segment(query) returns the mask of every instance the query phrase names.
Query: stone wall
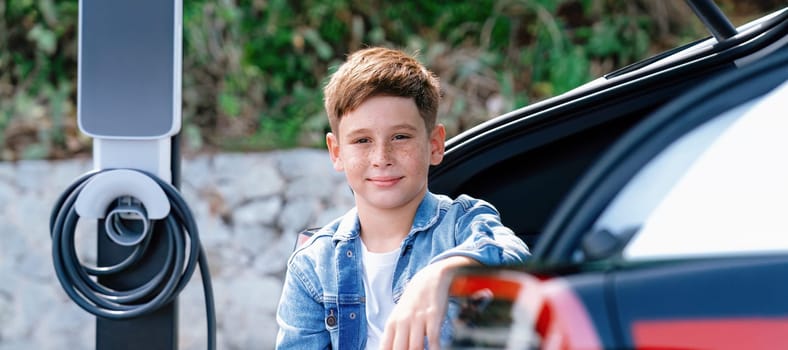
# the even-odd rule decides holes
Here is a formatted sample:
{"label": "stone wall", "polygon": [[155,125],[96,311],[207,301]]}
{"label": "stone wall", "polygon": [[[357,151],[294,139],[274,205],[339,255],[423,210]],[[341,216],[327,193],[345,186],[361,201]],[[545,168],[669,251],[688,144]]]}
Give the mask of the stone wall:
{"label": "stone wall", "polygon": [[[304,228],[318,226],[343,213],[353,205],[353,199],[342,174],[333,170],[326,151],[302,149],[267,153],[206,155],[183,160],[181,191],[196,217],[203,246],[208,256],[215,296],[219,349],[272,349],[276,333],[275,309],[280,295],[287,258],[293,248],[296,233]],[[28,161],[0,164],[0,350],[19,349],[95,349],[95,318],[74,304],[62,290],[53,271],[48,223],[53,204],[62,191],[80,175],[91,169],[91,159],[52,162]],[[190,283],[179,297],[179,349],[206,349],[206,332],[203,296],[199,273],[195,273]],[[77,240],[80,257],[88,264],[95,263],[95,222],[81,222],[78,228]]]}

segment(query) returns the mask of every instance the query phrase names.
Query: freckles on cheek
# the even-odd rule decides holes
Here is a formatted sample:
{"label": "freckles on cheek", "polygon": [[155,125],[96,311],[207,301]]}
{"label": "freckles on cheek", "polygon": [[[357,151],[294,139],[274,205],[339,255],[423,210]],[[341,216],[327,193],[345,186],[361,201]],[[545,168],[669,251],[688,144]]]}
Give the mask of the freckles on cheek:
{"label": "freckles on cheek", "polygon": [[346,171],[353,172],[355,173],[361,171],[359,170],[363,169],[362,165],[357,162],[353,162],[349,164],[346,164]]}
{"label": "freckles on cheek", "polygon": [[411,147],[402,151],[401,158],[402,159],[408,162],[411,162],[415,160],[422,161],[427,158],[423,157],[429,154],[428,150],[417,147]]}
{"label": "freckles on cheek", "polygon": [[409,147],[402,148],[399,153],[400,153],[400,157],[403,159],[412,159],[422,152],[421,148],[414,145],[410,145]]}
{"label": "freckles on cheek", "polygon": [[358,169],[362,169],[364,166],[364,158],[365,160],[367,155],[366,152],[357,152],[345,158],[345,164],[346,171],[353,171]]}

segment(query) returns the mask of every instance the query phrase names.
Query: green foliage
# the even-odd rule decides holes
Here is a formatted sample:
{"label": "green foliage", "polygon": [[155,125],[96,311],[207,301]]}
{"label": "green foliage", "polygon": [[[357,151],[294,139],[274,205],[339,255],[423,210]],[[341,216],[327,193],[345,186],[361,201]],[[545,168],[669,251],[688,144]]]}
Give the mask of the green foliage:
{"label": "green foliage", "polygon": [[76,70],[76,43],[74,39],[78,6],[77,1],[31,0],[13,0],[0,5],[0,103],[0,140],[3,146],[0,159],[64,157],[84,150],[89,140],[77,132],[75,116]]}
{"label": "green foliage", "polygon": [[[191,0],[183,2],[183,139],[187,153],[205,149],[250,150],[322,145],[327,123],[322,106],[322,84],[349,52],[367,46],[379,45],[400,48],[413,53],[440,77],[445,96],[439,114],[450,136],[497,115],[538,100],[559,94],[602,74],[701,35],[687,29],[694,19],[682,3],[669,2],[608,0],[506,0],[393,2],[380,0]],[[7,0],[0,3],[0,140],[3,146],[0,159],[67,157],[90,151],[90,139],[79,132],[76,124],[77,0]]]}

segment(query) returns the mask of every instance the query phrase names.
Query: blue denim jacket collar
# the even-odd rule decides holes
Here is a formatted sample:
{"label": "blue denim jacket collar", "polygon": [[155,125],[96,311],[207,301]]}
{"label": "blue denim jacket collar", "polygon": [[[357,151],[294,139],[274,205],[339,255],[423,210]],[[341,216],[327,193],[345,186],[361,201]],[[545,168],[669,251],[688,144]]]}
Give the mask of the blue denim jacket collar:
{"label": "blue denim jacket collar", "polygon": [[[420,203],[415,215],[413,224],[408,236],[409,237],[413,235],[417,232],[426,230],[435,224],[439,217],[440,205],[440,201],[435,195],[428,191]],[[360,226],[357,208],[354,207],[345,214],[340,221],[338,226],[333,236],[334,245],[339,241],[345,241],[359,237],[360,233]]]}
{"label": "blue denim jacket collar", "polygon": [[356,238],[360,235],[360,224],[356,208],[354,207],[345,214],[340,221],[338,226],[336,230],[333,235],[333,241],[335,246],[339,241],[345,241]]}

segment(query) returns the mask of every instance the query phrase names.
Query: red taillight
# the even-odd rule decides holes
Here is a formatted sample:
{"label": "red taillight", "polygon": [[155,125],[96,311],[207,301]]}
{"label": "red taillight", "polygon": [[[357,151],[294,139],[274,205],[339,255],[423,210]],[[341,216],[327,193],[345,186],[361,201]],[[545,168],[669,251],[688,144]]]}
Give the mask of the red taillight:
{"label": "red taillight", "polygon": [[495,298],[512,302],[516,299],[520,290],[521,284],[518,279],[508,279],[504,276],[494,275],[496,276],[482,275],[461,275],[453,278],[450,290],[450,295],[458,297],[469,297],[478,294],[478,292],[486,289],[492,291]]}
{"label": "red taillight", "polygon": [[635,321],[632,326],[632,335],[636,348],[643,349],[673,348],[716,349],[772,349],[785,348],[788,343],[788,318],[732,318],[730,319],[699,319],[651,320]]}
{"label": "red taillight", "polygon": [[542,283],[536,287],[531,294],[528,286],[521,297],[526,301],[526,305],[535,305],[531,308],[539,311],[536,318],[535,328],[543,340],[540,349],[601,349],[602,345],[589,315],[583,303],[564,280],[554,279]]}
{"label": "red taillight", "polygon": [[[469,348],[497,348],[502,347],[515,348],[566,349],[600,349],[601,345],[592,322],[583,305],[566,282],[560,279],[541,279],[522,272],[503,270],[496,271],[469,272],[455,276],[450,287],[450,295],[459,302],[461,307],[460,316],[454,321],[455,329],[455,338],[454,349]],[[489,336],[496,333],[497,337]]]}
{"label": "red taillight", "polygon": [[544,303],[541,308],[537,315],[536,321],[534,327],[538,334],[539,334],[543,337],[547,334],[552,331],[551,327],[554,321],[552,308],[550,303]]}

